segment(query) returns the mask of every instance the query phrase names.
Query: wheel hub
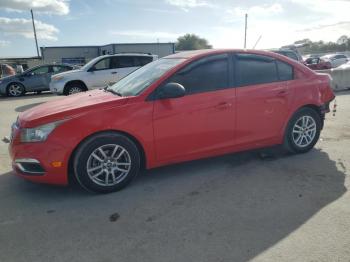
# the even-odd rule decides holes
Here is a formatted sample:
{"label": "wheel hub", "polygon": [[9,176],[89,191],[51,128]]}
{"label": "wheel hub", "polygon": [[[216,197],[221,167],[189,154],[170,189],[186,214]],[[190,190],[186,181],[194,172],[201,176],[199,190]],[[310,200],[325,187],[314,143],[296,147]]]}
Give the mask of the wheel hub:
{"label": "wheel hub", "polygon": [[119,145],[113,144],[107,144],[109,145],[104,145],[94,150],[90,155],[87,162],[87,172],[91,180],[95,183],[101,186],[112,186],[117,184],[121,182],[128,174],[130,170],[131,166],[131,159],[129,154],[126,149]]}

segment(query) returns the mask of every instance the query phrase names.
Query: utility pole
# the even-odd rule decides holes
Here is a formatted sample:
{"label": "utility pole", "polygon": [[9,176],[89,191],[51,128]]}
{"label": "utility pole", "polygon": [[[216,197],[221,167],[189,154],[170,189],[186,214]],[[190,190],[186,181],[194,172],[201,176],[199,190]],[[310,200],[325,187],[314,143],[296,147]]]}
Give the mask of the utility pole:
{"label": "utility pole", "polygon": [[33,13],[33,12],[32,8],[30,11],[31,11],[32,22],[33,26],[34,35],[36,46],[37,54],[38,58],[40,56],[39,51],[37,38],[35,25]]}
{"label": "utility pole", "polygon": [[244,44],[244,49],[246,49],[247,34],[247,26],[248,14],[245,14],[245,29]]}

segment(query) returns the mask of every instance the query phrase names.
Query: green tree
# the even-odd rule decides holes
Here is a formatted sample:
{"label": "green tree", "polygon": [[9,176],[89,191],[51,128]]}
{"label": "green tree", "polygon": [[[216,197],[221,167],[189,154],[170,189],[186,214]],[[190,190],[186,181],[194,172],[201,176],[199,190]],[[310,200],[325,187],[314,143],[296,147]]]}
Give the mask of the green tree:
{"label": "green tree", "polygon": [[194,34],[185,34],[185,35],[178,38],[177,41],[176,46],[176,50],[193,50],[204,49],[208,49],[212,48],[211,44],[210,46],[207,40],[198,36]]}

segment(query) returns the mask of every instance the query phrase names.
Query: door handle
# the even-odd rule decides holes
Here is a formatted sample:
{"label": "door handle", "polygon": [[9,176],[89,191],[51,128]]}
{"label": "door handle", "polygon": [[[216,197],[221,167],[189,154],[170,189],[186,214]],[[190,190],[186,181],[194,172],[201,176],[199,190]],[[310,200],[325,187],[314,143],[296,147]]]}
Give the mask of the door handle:
{"label": "door handle", "polygon": [[286,90],[280,90],[282,91],[278,91],[277,94],[278,97],[283,97],[287,95],[288,95],[288,91]]}
{"label": "door handle", "polygon": [[111,74],[117,74],[117,72],[111,72]]}
{"label": "door handle", "polygon": [[227,109],[232,106],[232,103],[226,102],[222,102],[218,104],[214,107],[217,109],[224,110],[222,109]]}

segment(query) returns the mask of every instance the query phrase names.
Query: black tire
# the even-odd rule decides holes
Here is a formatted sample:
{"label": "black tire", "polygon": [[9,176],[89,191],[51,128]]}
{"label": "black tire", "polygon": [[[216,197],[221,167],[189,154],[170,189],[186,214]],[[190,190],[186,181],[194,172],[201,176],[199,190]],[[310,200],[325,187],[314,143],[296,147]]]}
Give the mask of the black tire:
{"label": "black tire", "polygon": [[[137,147],[133,141],[127,137],[121,134],[112,132],[107,132],[98,134],[97,134],[89,138],[80,145],[76,152],[73,163],[74,174],[80,186],[88,191],[98,193],[109,193],[119,191],[125,187],[139,174],[141,158],[140,160],[140,153]],[[103,171],[100,176],[93,178],[92,177],[104,169],[107,173],[107,163],[101,164],[103,163],[91,155],[97,151],[100,147],[104,147],[106,151],[103,152],[109,157],[111,156],[112,161],[117,161],[113,156],[114,147],[111,146],[118,145],[118,150],[115,155],[121,154],[123,148],[127,153],[123,153],[122,157],[130,160],[129,167],[123,165],[123,169],[129,169],[128,173],[121,171],[121,180],[115,184],[115,172],[120,172],[120,171],[109,171],[108,175]],[[88,166],[95,161],[96,163],[95,167],[91,167],[92,169],[100,166],[104,166],[94,171],[95,173],[89,175],[88,170]],[[104,183],[106,180],[106,176],[108,181],[107,185],[102,185],[99,183]],[[102,155],[97,155],[101,160],[105,161],[106,157],[102,159]],[[128,160],[120,160],[126,162]],[[112,169],[114,167],[108,167]]]}
{"label": "black tire", "polygon": [[83,84],[78,82],[73,82],[75,83],[69,83],[65,88],[64,94],[68,96],[69,95],[70,95],[86,91],[86,89],[84,85]]}
{"label": "black tire", "polygon": [[[314,147],[317,142],[319,138],[322,127],[322,118],[318,112],[311,108],[306,107],[297,111],[290,120],[287,126],[284,139],[284,147],[288,152],[293,153],[305,153],[309,151]],[[310,131],[306,131],[311,129],[307,128],[303,130],[295,126],[298,125],[299,127],[302,122],[303,117],[307,118],[312,127],[312,118],[316,126],[315,132]],[[309,142],[307,142],[306,137],[309,133],[313,135],[308,136]],[[300,139],[299,135],[303,136],[305,133],[305,138],[300,138],[303,140],[297,140]],[[295,133],[294,134],[293,130],[296,132],[300,129],[300,133]],[[300,144],[304,142],[305,145],[301,146]],[[298,143],[296,142],[301,141]]]}
{"label": "black tire", "polygon": [[10,83],[7,87],[7,96],[16,97],[23,96],[25,93],[25,89],[23,85],[21,83],[13,82],[14,83]]}

